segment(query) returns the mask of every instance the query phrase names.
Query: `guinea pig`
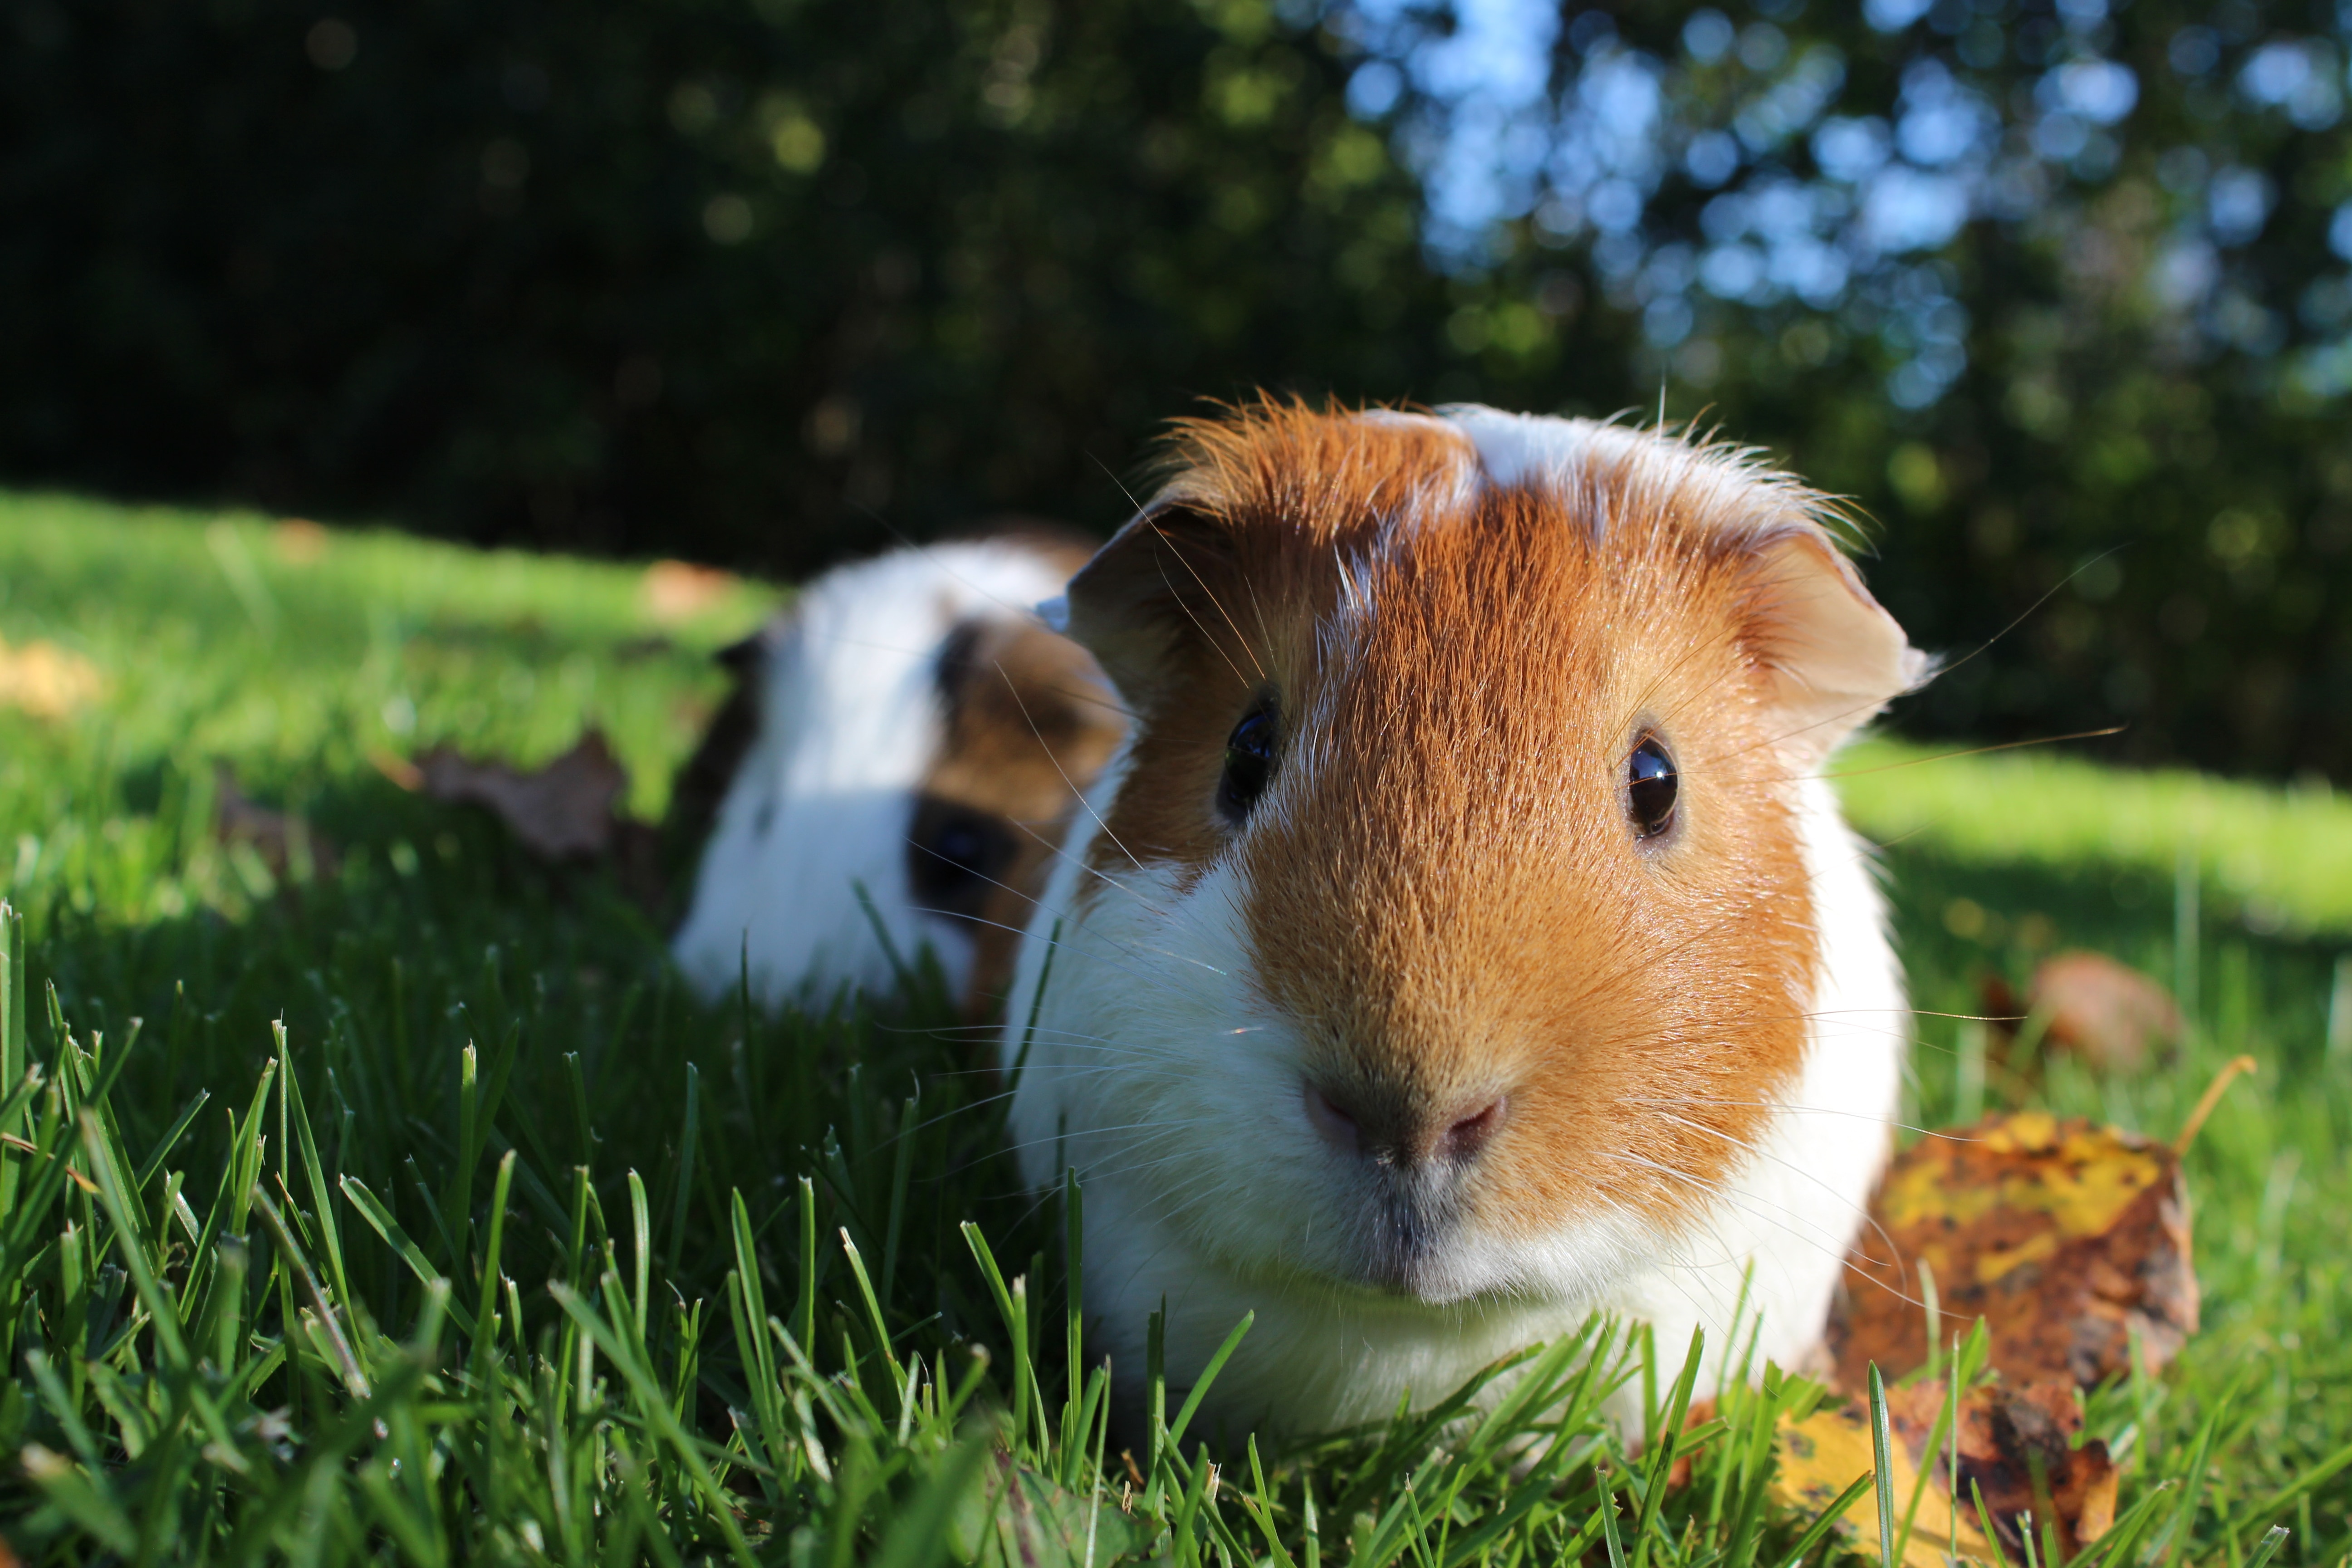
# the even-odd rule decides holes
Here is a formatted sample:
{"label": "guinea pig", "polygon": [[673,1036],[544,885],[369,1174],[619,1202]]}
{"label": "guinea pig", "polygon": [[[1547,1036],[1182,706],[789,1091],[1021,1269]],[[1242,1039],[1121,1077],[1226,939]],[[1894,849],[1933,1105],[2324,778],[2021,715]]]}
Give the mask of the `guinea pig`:
{"label": "guinea pig", "polygon": [[1034,531],[897,552],[839,568],[811,583],[758,634],[723,655],[740,682],[676,786],[688,816],[698,798],[717,800],[687,911],[672,950],[690,984],[712,1000],[732,992],[747,966],[753,996],[770,1005],[793,998],[821,1001],[845,985],[880,991],[927,946],[968,1012],[978,1013],[1003,986],[1043,868],[1065,833],[1065,819],[1123,734],[1124,719],[1090,657],[1039,624],[1030,606],[1060,590],[1087,547]]}
{"label": "guinea pig", "polygon": [[1149,1315],[1164,1304],[1167,1376],[1181,1392],[1245,1311],[1256,1318],[1204,1406],[1227,1426],[1327,1430],[1441,1400],[1503,1353],[1571,1332],[1596,1309],[1650,1323],[1670,1376],[1696,1324],[1709,1331],[1702,1395],[1730,1374],[1733,1322],[1762,1364],[1807,1365],[1889,1142],[1909,1016],[1869,856],[1845,826],[1822,764],[1843,740],[1930,668],[1839,550],[1831,505],[1742,449],[1612,425],[1454,406],[1433,416],[1265,403],[1178,426],[1158,491],[1046,608],[1098,659],[1132,718],[1032,917],[1001,1042],[1024,1176],[1043,1186],[1075,1166],[1085,1187],[1084,1292],[1089,1327],[1136,1397]]}

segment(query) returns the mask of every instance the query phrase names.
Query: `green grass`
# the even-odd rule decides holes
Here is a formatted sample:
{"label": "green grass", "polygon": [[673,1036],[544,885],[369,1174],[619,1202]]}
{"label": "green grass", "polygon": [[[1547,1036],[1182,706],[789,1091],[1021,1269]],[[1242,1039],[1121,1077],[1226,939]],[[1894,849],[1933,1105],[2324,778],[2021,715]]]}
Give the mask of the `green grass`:
{"label": "green grass", "polygon": [[2022,749],[1945,760],[1955,748],[1876,740],[1851,749],[1832,764],[1854,823],[1881,842],[1916,842],[1919,847],[1973,862],[2013,864],[2063,873],[2095,868],[2139,876],[2117,886],[2136,908],[2147,902],[2147,877],[2159,879],[2168,896],[2185,863],[2201,881],[2206,902],[2257,931],[2352,939],[2352,805],[2317,779],[2286,791],[2180,771],[2122,773],[2043,749]]}
{"label": "green grass", "polygon": [[[26,1562],[609,1561],[1179,1563],[1783,1564],[1810,1521],[1766,1503],[1770,1422],[1816,1394],[1793,1379],[1733,1401],[1684,1444],[1694,1483],[1663,1487],[1667,1447],[1632,1457],[1594,1412],[1601,1365],[1643,1378],[1671,1406],[1685,1347],[1557,1346],[1498,1415],[1469,1428],[1434,1417],[1292,1447],[1206,1449],[1176,1400],[1138,1431],[1111,1434],[1100,1379],[1068,1331],[1066,1206],[1020,1191],[977,1048],[934,990],[814,1017],[698,1006],[671,981],[656,924],[604,874],[534,866],[486,819],[403,793],[368,760],[441,742],[536,761],[600,722],[634,772],[633,807],[652,816],[719,688],[704,655],[755,621],[767,601],[749,590],[682,627],[653,623],[629,570],[340,533],[314,563],[288,560],[267,524],[0,497],[0,641],[56,640],[95,662],[109,684],[91,708],[55,722],[0,710],[0,892],[21,914],[22,950],[1,968],[0,1089],[42,1075],[1,1103],[0,1206],[0,1528]],[[1968,1025],[1923,1017],[1907,1113],[1921,1125],[2028,1100],[2170,1136],[2221,1061],[2246,1050],[2263,1071],[2231,1092],[2189,1155],[2207,1328],[2162,1376],[2092,1394],[2090,1426],[2126,1456],[2125,1507],[2148,1526],[2124,1563],[2249,1563],[2273,1521],[2293,1531],[2273,1563],[2338,1563],[2352,1548],[2352,1335],[2347,1310],[2352,1040],[2328,1049],[2328,1006],[2347,920],[2346,808],[2318,796],[2000,757],[1918,763],[1890,742],[1843,763],[1858,819],[1883,837],[1919,1006],[1969,1014],[1980,979],[2059,944],[2098,945],[2184,984],[2198,1025],[2182,1058],[2135,1078],[2096,1079],[2061,1060],[2036,1084],[1984,1075]],[[297,809],[341,849],[331,873],[281,879],[209,831],[219,763],[255,797]],[[1868,1500],[1836,1550],[1876,1554]]]}

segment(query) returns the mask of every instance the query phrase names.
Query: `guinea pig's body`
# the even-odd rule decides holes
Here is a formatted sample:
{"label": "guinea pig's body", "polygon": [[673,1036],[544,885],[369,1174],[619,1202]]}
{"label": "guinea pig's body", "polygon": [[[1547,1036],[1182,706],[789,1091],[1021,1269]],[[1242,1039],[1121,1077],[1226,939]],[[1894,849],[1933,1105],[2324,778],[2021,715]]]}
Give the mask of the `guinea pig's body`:
{"label": "guinea pig's body", "polygon": [[1735,1314],[1762,1363],[1806,1361],[1887,1149],[1908,1018],[1871,869],[1819,772],[1832,748],[1926,668],[1828,540],[1818,498],[1736,453],[1612,426],[1461,409],[1435,417],[1262,406],[1184,429],[1166,488],[1069,585],[1068,630],[1097,656],[1135,717],[1041,897],[1013,984],[1003,1051],[1018,1071],[1011,1125],[1030,1180],[1075,1165],[1085,1184],[1087,1317],[1134,1394],[1149,1315],[1166,1302],[1169,1378],[1182,1388],[1245,1310],[1257,1321],[1214,1386],[1210,1408],[1229,1422],[1323,1430],[1442,1399],[1492,1359],[1612,1309],[1651,1323],[1670,1363],[1696,1324],[1709,1331],[1708,1384],[1726,1375]]}
{"label": "guinea pig's body", "polygon": [[843,985],[881,990],[927,946],[938,958],[950,990],[976,1008],[1002,986],[1038,879],[1077,798],[1123,732],[1117,707],[1088,656],[1038,624],[1030,606],[1058,591],[1087,552],[1065,540],[1030,532],[899,551],[837,569],[806,585],[787,610],[727,656],[742,682],[679,785],[719,796],[688,913],[672,943],[682,970],[706,997],[731,992],[747,965],[753,995],[770,1005],[796,996],[823,1000]]}

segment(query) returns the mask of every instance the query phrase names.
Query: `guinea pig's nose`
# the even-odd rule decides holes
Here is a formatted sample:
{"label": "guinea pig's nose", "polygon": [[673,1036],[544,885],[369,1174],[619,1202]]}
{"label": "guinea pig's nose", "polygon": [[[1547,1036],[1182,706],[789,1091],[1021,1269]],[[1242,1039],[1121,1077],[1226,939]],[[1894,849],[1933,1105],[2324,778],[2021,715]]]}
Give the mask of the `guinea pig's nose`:
{"label": "guinea pig's nose", "polygon": [[1307,1119],[1324,1140],[1344,1153],[1357,1153],[1361,1150],[1361,1128],[1356,1118],[1336,1102],[1311,1079],[1304,1084],[1303,1097]]}
{"label": "guinea pig's nose", "polygon": [[1464,1109],[1432,1115],[1423,1110],[1385,1106],[1384,1098],[1376,1094],[1363,1106],[1309,1079],[1302,1086],[1306,1119],[1327,1142],[1346,1154],[1367,1154],[1381,1163],[1438,1161],[1459,1163],[1475,1158],[1500,1130],[1508,1114],[1508,1096],[1495,1096]]}
{"label": "guinea pig's nose", "polygon": [[1455,1117],[1438,1138],[1434,1152],[1442,1157],[1456,1161],[1469,1160],[1481,1151],[1501,1128],[1509,1111],[1507,1096],[1498,1096],[1467,1114]]}

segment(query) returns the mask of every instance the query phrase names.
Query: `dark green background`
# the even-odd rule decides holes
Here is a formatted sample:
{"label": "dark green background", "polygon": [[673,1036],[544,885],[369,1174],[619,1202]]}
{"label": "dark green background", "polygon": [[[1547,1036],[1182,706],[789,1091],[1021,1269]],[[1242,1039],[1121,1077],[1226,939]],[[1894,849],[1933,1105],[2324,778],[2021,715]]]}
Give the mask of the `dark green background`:
{"label": "dark green background", "polygon": [[[2336,7],[2138,0],[2072,43],[2131,65],[2140,90],[2112,168],[2066,175],[2030,216],[1972,221],[1938,258],[1969,315],[1969,371],[1935,406],[1906,413],[1885,396],[1889,350],[1859,297],[1831,309],[1711,307],[1712,384],[1679,380],[1575,247],[1507,223],[1482,258],[1433,266],[1420,243],[1421,189],[1392,150],[1396,128],[1443,121],[1411,93],[1380,123],[1351,118],[1341,94],[1360,58],[1349,12],[1254,0],[614,0],[299,4],[287,0],[6,0],[0,36],[0,469],[9,479],[384,521],[475,540],[701,558],[784,574],[993,513],[1025,511],[1108,528],[1160,422],[1207,397],[1265,388],[1600,413],[1659,405],[1772,448],[1875,517],[1873,580],[1924,645],[1964,653],[2110,548],[1996,647],[1905,707],[1909,729],[2000,739],[2125,723],[2109,753],[2254,773],[2352,772],[2352,444],[2343,399],[2298,392],[2284,366],[2341,328],[2317,293],[2344,273],[2325,230],[2352,186],[2352,149],[2341,123],[2300,129],[2231,89],[2232,71],[2267,38],[2344,38]],[[1772,3],[1777,26],[1843,53],[1839,113],[1887,113],[1906,63],[1933,55],[2020,117],[2060,33],[2048,5],[1946,0],[1914,26],[1881,36],[1836,5]],[[2228,253],[2229,282],[2270,325],[2224,342],[2163,315],[2133,281],[2199,200],[2155,179],[2162,153],[2185,144],[2269,173],[2281,198],[2258,238]],[[1691,5],[1618,7],[1618,37],[1673,63]],[[1653,238],[1693,231],[1705,194],[1670,178],[1649,209]],[[2188,25],[2213,27],[2223,63],[2201,78],[2168,64],[2168,45]],[[1694,68],[1674,89],[1700,106],[1753,84]],[[1776,156],[1784,173],[1810,176],[1802,138]]]}

